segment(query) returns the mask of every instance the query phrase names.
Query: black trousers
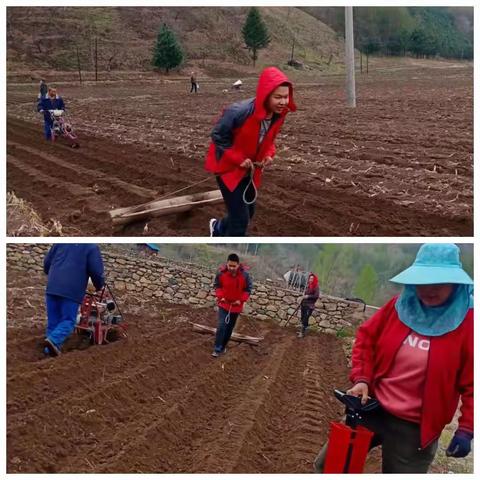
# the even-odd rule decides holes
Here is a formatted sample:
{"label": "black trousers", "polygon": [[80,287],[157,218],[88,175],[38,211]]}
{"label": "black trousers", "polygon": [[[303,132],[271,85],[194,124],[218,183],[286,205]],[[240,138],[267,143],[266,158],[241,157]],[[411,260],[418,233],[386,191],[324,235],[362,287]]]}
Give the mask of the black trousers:
{"label": "black trousers", "polygon": [[223,308],[219,307],[218,314],[217,326],[217,330],[214,348],[216,352],[222,352],[225,348],[229,341],[233,332],[239,313],[235,313],[229,312]]}
{"label": "black trousers", "polygon": [[301,316],[302,330],[305,332],[308,327],[309,321],[309,319],[312,314],[314,310],[315,309],[306,305],[301,305]]}
{"label": "black trousers", "polygon": [[255,202],[251,204],[246,204],[243,198],[245,190],[247,189],[245,196],[248,202],[254,198],[255,192],[254,186],[250,181],[250,176],[246,175],[232,193],[225,185],[219,175],[216,178],[225,203],[227,214],[220,220],[216,223],[213,236],[246,236],[248,225],[254,214],[255,210]]}

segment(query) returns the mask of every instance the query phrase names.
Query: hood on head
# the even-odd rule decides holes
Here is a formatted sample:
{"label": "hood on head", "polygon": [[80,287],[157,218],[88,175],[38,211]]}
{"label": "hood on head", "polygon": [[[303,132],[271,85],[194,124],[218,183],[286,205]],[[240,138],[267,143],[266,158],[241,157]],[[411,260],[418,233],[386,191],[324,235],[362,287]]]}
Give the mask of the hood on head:
{"label": "hood on head", "polygon": [[310,286],[315,289],[318,284],[318,277],[312,272],[310,272],[308,277],[313,276],[313,279],[310,283],[309,281],[309,286]]}
{"label": "hood on head", "polygon": [[271,93],[279,86],[284,83],[288,83],[289,89],[289,102],[287,107],[289,111],[296,111],[296,106],[293,97],[293,86],[291,82],[288,78],[282,71],[275,67],[267,67],[262,72],[259,78],[255,101],[255,116],[262,119],[266,117],[265,102]]}

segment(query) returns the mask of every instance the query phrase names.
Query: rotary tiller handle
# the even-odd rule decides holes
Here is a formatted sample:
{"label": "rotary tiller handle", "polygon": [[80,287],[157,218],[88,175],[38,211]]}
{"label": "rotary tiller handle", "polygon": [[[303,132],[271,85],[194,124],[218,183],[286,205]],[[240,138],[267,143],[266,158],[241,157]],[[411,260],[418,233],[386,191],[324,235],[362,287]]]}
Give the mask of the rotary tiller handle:
{"label": "rotary tiller handle", "polygon": [[100,300],[99,298],[100,302],[101,300],[102,302],[105,297],[106,293],[106,285],[104,285],[100,291],[101,292],[100,295]]}
{"label": "rotary tiller handle", "polygon": [[110,287],[108,283],[106,282],[105,281],[104,289],[106,288],[110,294],[120,315],[123,319],[123,315],[120,308],[119,304]]}

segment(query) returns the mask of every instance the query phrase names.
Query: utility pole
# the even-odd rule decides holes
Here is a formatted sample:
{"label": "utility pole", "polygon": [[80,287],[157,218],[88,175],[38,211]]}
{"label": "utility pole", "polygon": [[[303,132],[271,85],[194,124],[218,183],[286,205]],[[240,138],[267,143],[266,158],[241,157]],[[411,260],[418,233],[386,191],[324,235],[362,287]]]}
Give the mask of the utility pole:
{"label": "utility pole", "polygon": [[82,83],[81,69],[80,60],[78,46],[77,44],[76,46],[77,62],[78,65],[79,79],[81,85]]}
{"label": "utility pole", "polygon": [[356,108],[355,83],[354,47],[353,26],[353,6],[345,6],[345,56],[346,78],[347,105],[352,108]]}
{"label": "utility pole", "polygon": [[98,63],[97,46],[97,38],[95,35],[95,80],[97,83],[98,79]]}

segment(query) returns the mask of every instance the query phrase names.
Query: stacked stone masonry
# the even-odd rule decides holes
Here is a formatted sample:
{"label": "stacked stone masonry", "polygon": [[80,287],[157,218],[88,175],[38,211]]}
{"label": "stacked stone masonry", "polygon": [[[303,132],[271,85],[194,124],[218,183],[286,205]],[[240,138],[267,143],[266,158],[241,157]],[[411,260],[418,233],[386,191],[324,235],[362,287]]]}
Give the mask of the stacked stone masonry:
{"label": "stacked stone masonry", "polygon": [[[157,299],[173,303],[193,305],[192,307],[213,307],[215,303],[213,284],[215,272],[197,264],[176,262],[159,256],[147,257],[134,253],[119,253],[109,245],[101,245],[107,280],[120,298],[124,295],[133,294],[148,301]],[[244,309],[245,314],[260,320],[271,320],[283,325],[297,308],[299,293],[267,283],[255,282],[252,294]],[[310,320],[310,324],[327,333],[335,334],[340,331],[349,331],[366,318],[361,304],[322,294],[316,304],[316,308]],[[42,272],[44,257],[50,247],[50,244],[8,244],[7,249],[7,268],[31,272]],[[299,313],[289,322],[294,325],[298,320]]]}

